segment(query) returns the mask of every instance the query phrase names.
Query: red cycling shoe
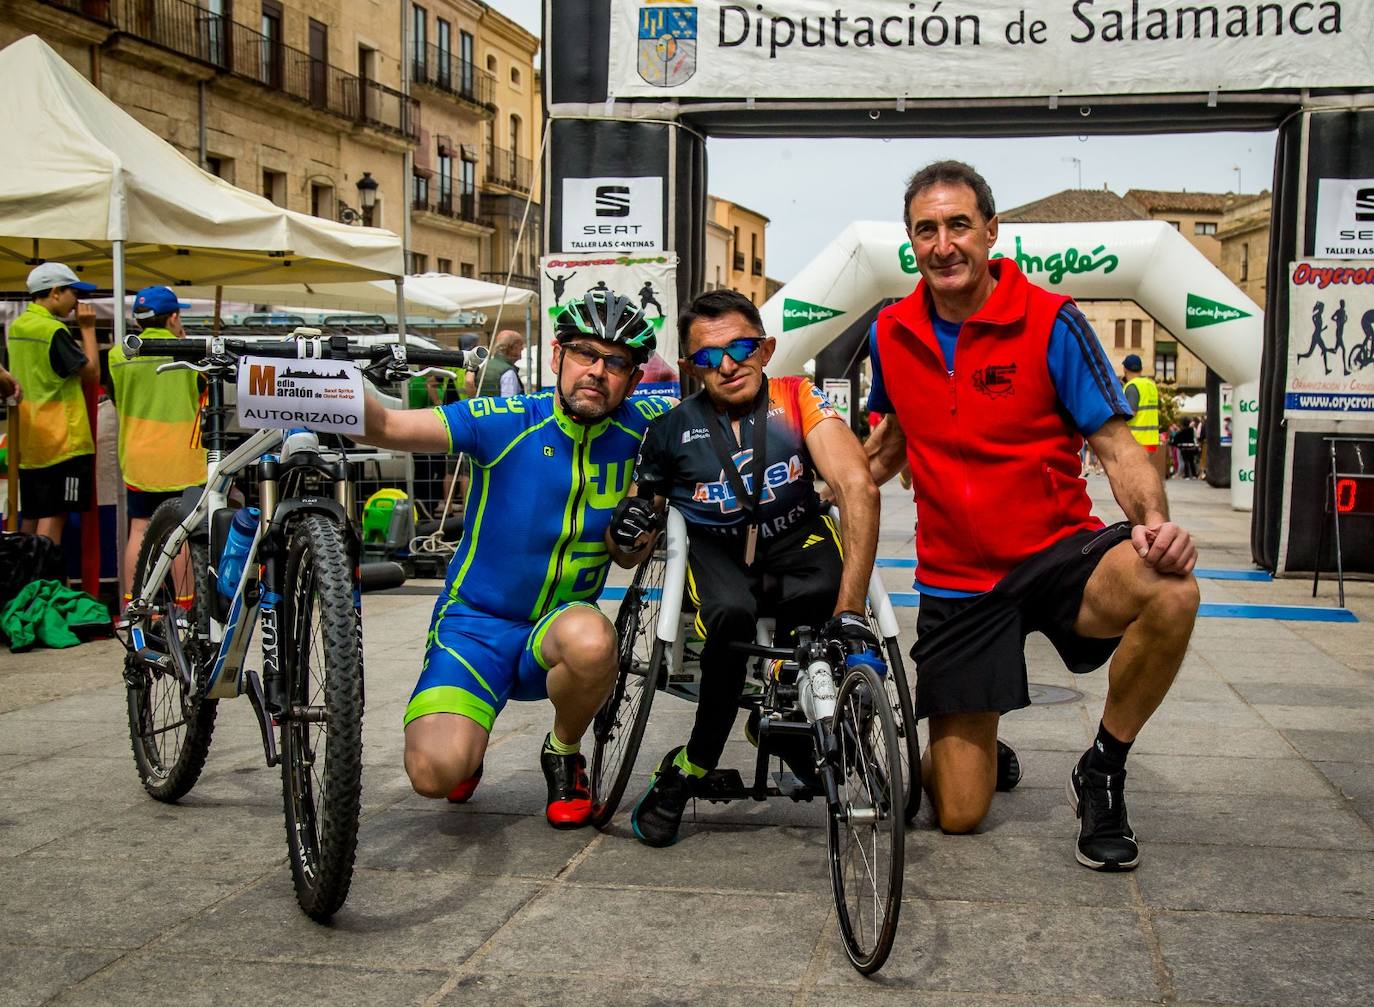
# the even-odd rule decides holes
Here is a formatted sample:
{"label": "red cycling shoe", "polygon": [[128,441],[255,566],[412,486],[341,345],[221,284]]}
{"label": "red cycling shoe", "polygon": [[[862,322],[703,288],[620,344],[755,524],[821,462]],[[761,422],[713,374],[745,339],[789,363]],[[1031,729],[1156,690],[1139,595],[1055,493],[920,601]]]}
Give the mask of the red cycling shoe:
{"label": "red cycling shoe", "polygon": [[483,775],[484,765],[484,760],[479,765],[474,775],[458,783],[446,798],[450,803],[459,804],[466,803],[473,795]]}
{"label": "red cycling shoe", "polygon": [[559,755],[545,748],[541,753],[541,766],[547,782],[546,820],[555,829],[570,829],[582,827],[590,822],[592,805],[585,759],[583,754]]}

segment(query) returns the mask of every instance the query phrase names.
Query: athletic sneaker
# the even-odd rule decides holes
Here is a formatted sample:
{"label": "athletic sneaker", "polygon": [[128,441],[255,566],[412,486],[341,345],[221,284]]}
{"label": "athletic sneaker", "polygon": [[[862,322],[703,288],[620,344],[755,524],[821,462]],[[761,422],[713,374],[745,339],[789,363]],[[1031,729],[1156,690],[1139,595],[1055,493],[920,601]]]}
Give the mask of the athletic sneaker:
{"label": "athletic sneaker", "polygon": [[450,803],[459,804],[466,803],[473,795],[482,777],[484,769],[484,759],[479,765],[474,775],[458,783],[449,794],[447,799]]}
{"label": "athletic sneaker", "polygon": [[665,847],[676,842],[687,801],[693,796],[695,781],[682,772],[674,762],[684,746],[677,746],[664,756],[654,774],[649,788],[634,808],[631,817],[631,824],[636,837],[650,846]]}
{"label": "athletic sneaker", "polygon": [[1002,792],[1008,792],[1014,789],[1022,779],[1022,770],[1018,755],[1010,745],[999,739],[996,742],[996,790]]}
{"label": "athletic sneaker", "polygon": [[1071,772],[1068,784],[1068,797],[1080,821],[1075,852],[1077,861],[1092,869],[1102,871],[1127,871],[1135,869],[1139,862],[1139,849],[1135,835],[1129,824],[1124,799],[1125,770],[1105,773],[1086,766],[1090,753],[1084,754]]}
{"label": "athletic sneaker", "polygon": [[540,761],[547,785],[546,821],[555,829],[574,829],[585,825],[590,821],[592,806],[585,759],[581,753],[560,755],[549,750],[546,746],[541,752]]}

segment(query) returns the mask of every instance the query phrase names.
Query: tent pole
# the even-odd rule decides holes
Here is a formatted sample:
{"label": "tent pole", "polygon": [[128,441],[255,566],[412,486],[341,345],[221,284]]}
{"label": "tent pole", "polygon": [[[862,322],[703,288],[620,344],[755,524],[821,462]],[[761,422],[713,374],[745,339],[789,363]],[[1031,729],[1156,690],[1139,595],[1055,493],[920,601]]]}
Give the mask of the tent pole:
{"label": "tent pole", "polygon": [[223,295],[223,287],[220,285],[216,285],[215,290],[214,317],[212,323],[212,337],[218,338],[221,330],[221,318]]}
{"label": "tent pole", "polygon": [[406,342],[406,316],[404,292],[404,276],[395,278],[396,294],[397,324],[397,330],[399,341],[404,346]]}
{"label": "tent pole", "polygon": [[[91,507],[82,518],[82,589],[94,597],[99,595],[101,557],[98,495],[93,489]],[[114,344],[122,347],[126,336],[125,295],[125,244],[123,240],[113,240],[112,245],[113,273],[112,285],[113,329]],[[124,588],[123,556],[127,533],[119,493],[113,502],[116,506],[116,534],[115,567],[117,591],[121,600]],[[97,441],[98,413],[97,397],[88,390],[88,410],[92,428],[92,439],[96,446],[96,454],[92,464],[99,456],[100,447]],[[116,600],[116,611],[121,604]]]}
{"label": "tent pole", "polygon": [[539,372],[531,367],[536,358],[536,349],[531,340],[532,316],[530,304],[526,302],[525,309],[525,338],[526,360],[526,371],[536,392],[539,387],[540,379]]}

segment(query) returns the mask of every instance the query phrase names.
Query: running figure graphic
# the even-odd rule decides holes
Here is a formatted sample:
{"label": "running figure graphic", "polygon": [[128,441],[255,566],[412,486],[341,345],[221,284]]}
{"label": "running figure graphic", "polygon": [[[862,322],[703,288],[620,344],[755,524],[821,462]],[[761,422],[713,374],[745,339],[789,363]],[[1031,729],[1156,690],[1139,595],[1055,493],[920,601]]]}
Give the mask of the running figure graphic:
{"label": "running figure graphic", "polygon": [[656,298],[654,288],[651,281],[646,281],[639,291],[638,295],[641,303],[641,310],[647,312],[648,306],[652,304],[657,310],[659,317],[664,317],[664,311],[661,305]]}
{"label": "running figure graphic", "polygon": [[569,274],[554,276],[546,272],[546,276],[551,282],[553,286],[553,293],[556,307],[560,305],[562,301],[567,281],[576,275],[576,271]]}
{"label": "running figure graphic", "polygon": [[1331,322],[1335,331],[1335,340],[1331,351],[1338,354],[1344,375],[1349,376],[1349,369],[1346,350],[1343,337],[1343,331],[1348,318],[1345,306],[1345,300],[1341,299],[1336,310],[1331,314]]}
{"label": "running figure graphic", "polygon": [[1324,302],[1318,301],[1314,305],[1312,316],[1314,328],[1311,345],[1304,353],[1298,354],[1296,360],[1302,360],[1310,356],[1320,349],[1325,374],[1330,374],[1330,368],[1327,362],[1327,355],[1331,352],[1322,339],[1322,334],[1326,326],[1323,318],[1324,308]]}

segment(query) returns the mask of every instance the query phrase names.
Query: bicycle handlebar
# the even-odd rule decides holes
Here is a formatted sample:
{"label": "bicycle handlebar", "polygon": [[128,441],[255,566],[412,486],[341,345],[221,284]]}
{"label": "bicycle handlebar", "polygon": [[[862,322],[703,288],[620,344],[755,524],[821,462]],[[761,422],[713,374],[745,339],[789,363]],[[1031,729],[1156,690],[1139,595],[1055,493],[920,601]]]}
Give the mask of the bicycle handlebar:
{"label": "bicycle handlebar", "polygon": [[[313,331],[298,330],[302,338],[282,340],[260,340],[190,336],[172,340],[157,340],[154,355],[180,361],[198,362],[224,355],[236,358],[245,356],[364,361],[370,364],[393,362],[397,366],[405,365],[455,367],[475,370],[489,355],[486,347],[467,350],[434,349],[398,343],[381,343],[370,345],[355,345],[345,336],[322,337]],[[124,350],[129,357],[138,357],[146,341],[131,333],[125,337]]]}

